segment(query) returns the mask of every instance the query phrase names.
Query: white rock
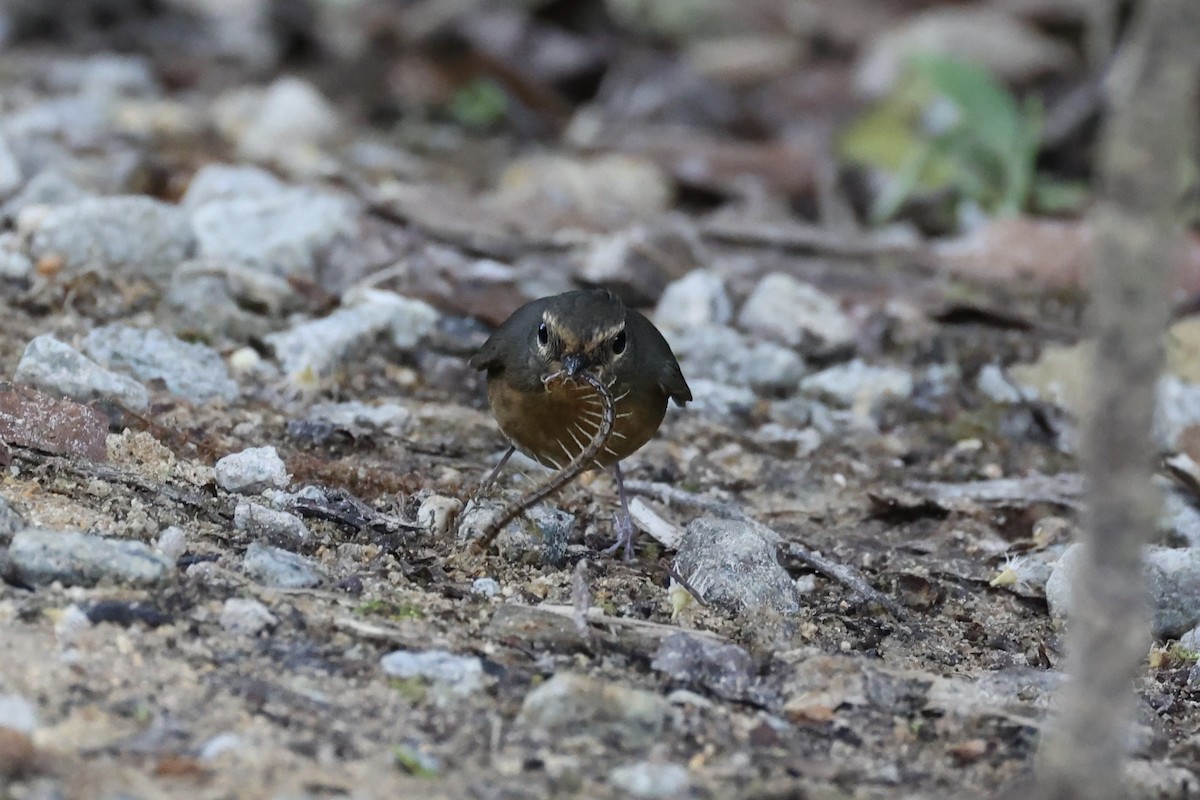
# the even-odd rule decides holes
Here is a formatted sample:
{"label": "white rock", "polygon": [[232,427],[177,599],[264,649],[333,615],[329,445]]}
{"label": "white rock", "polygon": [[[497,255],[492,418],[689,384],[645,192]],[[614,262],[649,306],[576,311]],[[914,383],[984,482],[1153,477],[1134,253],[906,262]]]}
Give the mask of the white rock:
{"label": "white rock", "polygon": [[998,403],[1012,404],[1022,402],[1023,394],[1018,384],[1006,378],[1002,369],[997,364],[987,364],[979,371],[976,381],[976,385],[981,394]]}
{"label": "white rock", "polygon": [[434,534],[442,535],[449,532],[458,513],[462,508],[462,503],[459,499],[437,495],[432,495],[424,499],[418,509],[417,516],[418,523]]}
{"label": "white rock", "polygon": [[286,192],[287,185],[270,172],[259,167],[248,165],[208,164],[196,172],[180,202],[182,207],[193,210],[211,202],[236,198],[263,198]]}
{"label": "white rock", "polygon": [[732,316],[732,304],[722,279],[711,271],[698,269],[667,285],[655,309],[654,318],[660,328],[672,330],[684,330],[710,325],[723,325],[729,322]]}
{"label": "white rock", "polygon": [[471,589],[471,593],[487,598],[495,597],[501,590],[500,584],[493,578],[489,577],[476,578],[472,583]]}
{"label": "white rock", "polygon": [[283,461],[273,446],[265,447],[251,448],[221,458],[215,465],[215,476],[218,486],[227,491],[248,494],[256,494],[268,488],[287,488],[290,479]]}
{"label": "white rock", "polygon": [[319,379],[332,374],[338,366],[375,342],[378,337],[389,334],[394,344],[403,349],[411,348],[436,325],[438,313],[428,304],[385,291],[372,290],[348,298],[347,306],[323,318],[301,323],[288,330],[265,337],[286,374],[294,384],[304,385],[315,377]]}
{"label": "white rock", "polygon": [[181,556],[185,553],[187,545],[187,533],[179,526],[169,526],[161,532],[155,546],[157,551],[172,563],[176,563]]}
{"label": "white rock", "polygon": [[31,274],[33,270],[33,262],[21,248],[19,237],[11,233],[0,233],[0,280],[22,280]]}
{"label": "white rock", "polygon": [[821,395],[849,407],[863,403],[869,407],[885,396],[904,398],[912,394],[914,384],[913,377],[908,371],[894,367],[870,366],[858,358],[805,377],[800,384],[800,388],[807,393]]}
{"label": "white rock", "polygon": [[272,543],[288,549],[293,549],[310,539],[310,532],[302,519],[289,512],[271,509],[251,502],[239,502],[235,509],[234,518],[235,529],[257,536],[262,536]]}
{"label": "white rock", "polygon": [[240,154],[252,160],[271,161],[283,156],[285,160],[292,158],[297,150],[312,149],[328,142],[339,134],[341,122],[337,109],[312,85],[298,78],[285,76],[278,79],[261,93],[251,115],[246,121],[236,138]]}
{"label": "white rock", "polygon": [[220,617],[220,624],[223,629],[233,634],[252,637],[256,635],[265,629],[278,623],[278,619],[258,600],[244,598],[229,598],[224,603]]}
{"label": "white rock", "polygon": [[107,370],[72,347],[58,340],[50,333],[33,338],[27,345],[14,374],[14,380],[85,403],[98,399],[112,399],[135,411],[145,409],[149,403],[149,391],[140,383],[126,375]]}
{"label": "white rock", "polygon": [[228,752],[237,752],[243,749],[244,745],[243,739],[235,733],[227,732],[212,737],[201,746],[198,758],[202,761],[211,761]]}
{"label": "white rock", "polygon": [[762,278],[744,304],[738,316],[738,325],[745,330],[773,338],[792,346],[815,342],[827,348],[833,348],[853,344],[856,334],[855,325],[841,309],[837,300],[815,288],[784,273],[771,273]]}
{"label": "white rock", "polygon": [[620,766],[613,770],[609,777],[609,783],[627,796],[641,800],[666,800],[687,797],[690,781],[688,769],[679,764],[642,761]]}
{"label": "white rock", "polygon": [[[197,241],[199,258],[231,261],[282,276],[314,277],[318,262],[318,254],[340,237],[352,237],[358,233],[358,208],[350,198],[300,187],[284,187],[276,192],[219,196],[198,204],[191,210],[190,220]],[[201,192],[217,190],[201,188]]]}
{"label": "white rock", "polygon": [[456,695],[468,695],[483,687],[486,679],[481,660],[473,656],[463,656],[440,650],[419,651],[399,650],[383,656],[380,663],[384,673],[392,677],[425,679]]}
{"label": "white rock", "polygon": [[22,695],[14,694],[0,694],[0,728],[5,728],[29,735],[34,733],[39,724],[37,711],[34,705]]}

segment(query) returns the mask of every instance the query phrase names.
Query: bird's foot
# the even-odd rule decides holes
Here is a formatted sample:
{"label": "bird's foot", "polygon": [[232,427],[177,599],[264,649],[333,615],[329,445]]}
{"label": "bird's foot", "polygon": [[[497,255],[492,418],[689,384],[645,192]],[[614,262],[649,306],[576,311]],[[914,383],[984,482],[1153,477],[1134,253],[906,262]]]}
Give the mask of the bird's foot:
{"label": "bird's foot", "polygon": [[614,515],[614,525],[617,535],[617,539],[614,544],[604,549],[601,553],[606,556],[611,556],[623,549],[624,553],[623,557],[626,562],[634,560],[633,542],[636,531],[631,515],[626,512],[621,512]]}

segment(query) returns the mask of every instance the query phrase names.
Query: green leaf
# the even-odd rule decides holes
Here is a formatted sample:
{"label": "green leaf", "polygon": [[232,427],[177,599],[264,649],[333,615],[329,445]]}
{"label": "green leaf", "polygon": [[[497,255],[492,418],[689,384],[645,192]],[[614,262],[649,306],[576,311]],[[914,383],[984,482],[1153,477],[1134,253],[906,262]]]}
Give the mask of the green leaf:
{"label": "green leaf", "polygon": [[470,82],[457,91],[451,99],[450,112],[464,127],[481,128],[488,128],[501,120],[507,111],[508,97],[503,88],[495,82],[485,77]]}

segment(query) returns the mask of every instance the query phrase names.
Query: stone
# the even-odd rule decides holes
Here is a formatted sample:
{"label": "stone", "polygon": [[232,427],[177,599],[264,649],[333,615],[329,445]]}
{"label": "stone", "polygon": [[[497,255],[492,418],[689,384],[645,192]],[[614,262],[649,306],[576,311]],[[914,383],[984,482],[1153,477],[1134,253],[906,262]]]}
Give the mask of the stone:
{"label": "stone", "polygon": [[[525,229],[548,234],[562,228],[584,228],[592,230],[616,230],[652,217],[668,209],[672,192],[671,181],[663,169],[649,159],[621,154],[611,154],[583,158],[558,155],[534,155],[512,160],[501,176],[495,189],[486,199],[487,207]],[[621,239],[613,240],[613,247],[621,247]]]}
{"label": "stone", "polygon": [[50,333],[32,339],[25,349],[13,377],[15,381],[30,385],[52,394],[60,394],[82,403],[94,400],[114,400],[130,410],[140,411],[148,407],[150,396],[145,386],[126,375],[107,370],[72,347],[58,340]]}
{"label": "stone", "polygon": [[33,734],[39,726],[38,713],[35,705],[27,698],[18,694],[0,694],[0,727],[26,734]]}
{"label": "stone", "polygon": [[572,673],[559,673],[527,694],[516,722],[518,726],[553,741],[576,736],[595,738],[621,749],[639,751],[651,746],[659,740],[665,725],[669,704],[655,693]]}
{"label": "stone", "polygon": [[1177,449],[1179,438],[1186,428],[1200,424],[1200,384],[1184,381],[1173,375],[1163,375],[1158,382],[1154,420],[1154,432],[1156,440],[1166,449]]}
{"label": "stone", "polygon": [[1002,369],[996,364],[988,364],[981,368],[976,379],[976,386],[979,392],[989,399],[996,403],[1009,404],[1023,402],[1023,394],[1020,387],[1017,383],[1006,378]]}
{"label": "stone", "polygon": [[0,494],[0,545],[7,544],[15,533],[26,528],[26,523],[23,517],[9,502],[4,496]]}
{"label": "stone", "polygon": [[687,527],[675,560],[675,568],[691,588],[706,601],[738,613],[766,611],[784,617],[795,615],[799,610],[799,601],[794,584],[776,558],[776,542],[769,542],[755,525],[747,522],[704,517],[692,521]]}
{"label": "stone", "polygon": [[264,337],[284,370],[295,383],[308,384],[312,376],[324,377],[332,374],[337,367],[369,347],[382,336],[389,335],[393,345],[401,349],[411,349],[437,324],[438,312],[426,303],[386,291],[372,290],[359,294],[345,307],[323,318],[301,323],[288,330]]}
{"label": "stone", "polygon": [[353,237],[358,231],[358,207],[349,198],[301,187],[285,187],[271,194],[219,196],[202,203],[190,210],[190,220],[197,242],[197,255],[206,260],[249,266],[282,277],[296,277],[312,280],[316,279],[319,254],[340,237]]}
{"label": "stone", "polygon": [[273,161],[282,154],[286,156],[298,150],[309,149],[330,141],[338,135],[342,126],[337,109],[311,84],[298,78],[286,76],[278,79],[264,91],[255,106],[253,115],[247,119],[237,138],[239,153],[252,160]]}
{"label": "stone", "polygon": [[48,63],[43,77],[48,87],[59,94],[76,93],[106,98],[122,96],[129,97],[154,97],[160,94],[160,88],[148,56],[105,53],[93,55],[55,59]]}
{"label": "stone", "polygon": [[462,501],[456,498],[433,494],[427,497],[421,502],[416,515],[417,522],[431,533],[437,535],[443,535],[450,532],[454,522],[462,508]]}
{"label": "stone", "polygon": [[659,763],[651,761],[641,761],[616,767],[610,774],[608,780],[609,784],[626,796],[642,800],[666,800],[689,797],[690,777],[688,769],[682,765],[670,763]]}
{"label": "stone", "polygon": [[869,365],[858,358],[848,362],[831,367],[804,378],[800,383],[800,388],[805,392],[823,397],[846,407],[851,407],[863,404],[869,409],[884,397],[904,398],[911,395],[914,385],[912,374],[905,369]]}
{"label": "stone", "polygon": [[145,196],[112,196],[83,199],[73,203],[50,207],[34,229],[30,244],[30,254],[36,262],[44,258],[62,258],[67,269],[107,272],[117,270],[139,273],[165,284],[175,268],[190,256],[195,247],[195,240],[190,223],[183,209]]}
{"label": "stone", "polygon": [[796,391],[806,370],[803,358],[794,350],[772,342],[752,339],[729,326],[709,325],[668,333],[668,340],[689,382],[701,378],[737,387],[748,386],[757,392],[772,395],[788,395]]}
{"label": "stone", "polygon": [[380,432],[395,436],[407,431],[412,419],[412,413],[404,406],[397,403],[386,403],[371,405],[356,401],[339,403],[318,404],[311,407],[308,412],[309,421],[328,423],[340,429],[359,435],[365,433]]}
{"label": "stone", "polygon": [[724,283],[719,276],[709,270],[697,269],[666,286],[655,308],[654,321],[661,330],[684,331],[712,326],[724,326],[732,319],[732,304]]}
{"label": "stone", "polygon": [[436,685],[454,695],[465,696],[482,689],[486,681],[482,662],[478,657],[459,655],[441,650],[418,651],[398,650],[382,656],[380,663],[384,673],[391,677],[404,679],[419,678]]}
{"label": "stone", "polygon": [[172,563],[176,563],[185,554],[187,546],[187,534],[183,529],[177,526],[169,526],[160,533],[155,548],[162,556]]}
{"label": "stone", "polygon": [[747,651],[735,644],[718,642],[681,632],[669,635],[663,639],[651,663],[651,668],[664,673],[676,682],[696,687],[703,687],[719,697],[731,700],[749,700],[749,694],[756,681],[756,667],[753,659]]}
{"label": "stone", "polygon": [[19,189],[23,180],[20,164],[9,146],[5,136],[0,131],[0,200],[5,200]]}
{"label": "stone", "polygon": [[853,345],[856,335],[856,326],[842,310],[837,300],[815,288],[784,273],[771,273],[761,279],[743,305],[737,318],[739,327],[748,332],[762,335],[791,346],[814,345],[823,350],[836,350]]}
{"label": "stone", "polygon": [[242,343],[261,338],[283,327],[288,314],[300,309],[303,305],[301,297],[287,279],[247,265],[207,259],[186,261],[174,273],[168,286],[162,312],[158,316],[161,326],[175,331],[198,335],[209,341]]}
{"label": "stone", "polygon": [[577,272],[578,279],[586,285],[603,286],[615,292],[630,306],[655,305],[670,282],[704,261],[700,242],[691,223],[682,219],[660,218],[649,224],[633,225],[592,239]]}
{"label": "stone", "polygon": [[285,464],[273,446],[266,446],[247,449],[224,457],[218,460],[214,468],[215,478],[218,486],[226,491],[244,494],[257,494],[269,488],[285,489],[288,485],[290,480]]}
{"label": "stone", "polygon": [[304,521],[290,512],[274,510],[251,502],[239,502],[235,509],[234,524],[235,529],[256,536],[262,537],[272,544],[290,550],[294,550],[310,539],[311,535]]}
{"label": "stone", "polygon": [[265,630],[278,624],[278,619],[258,600],[247,598],[229,598],[224,602],[220,617],[220,624],[223,629],[235,635],[253,637]]}
{"label": "stone", "polygon": [[33,206],[56,206],[73,204],[92,195],[62,173],[54,169],[45,169],[35,175],[15,194],[0,206],[0,218],[17,219],[24,209]]}
{"label": "stone", "polygon": [[23,280],[29,277],[33,272],[33,261],[22,251],[18,235],[10,233],[0,233],[0,280]]}
{"label": "stone", "polygon": [[481,577],[474,580],[471,586],[471,593],[486,598],[491,598],[496,596],[501,590],[500,584],[494,578],[488,577]]}
{"label": "stone", "polygon": [[246,573],[259,583],[269,587],[290,589],[315,587],[321,583],[321,576],[311,560],[300,555],[278,548],[255,542],[248,547],[243,560],[243,567]]}
{"label": "stone", "polygon": [[[1144,550],[1144,561],[1149,601],[1152,609],[1151,628],[1153,636],[1160,639],[1177,638],[1200,623],[1200,548],[1181,548],[1149,547]],[[1053,617],[1060,620],[1069,619],[1073,606],[1071,587],[1081,566],[1083,551],[1080,542],[1069,546],[1055,565],[1046,583],[1046,599]]]}
{"label": "stone", "polygon": [[[688,382],[694,398],[687,408],[691,411],[697,411],[719,417],[745,418],[754,410],[759,399],[751,389],[741,386],[737,386],[702,378],[693,379],[689,377]],[[669,406],[668,413],[672,412]]]}
{"label": "stone", "polygon": [[34,529],[27,529],[14,534],[9,550],[9,567],[18,580],[33,585],[45,585],[56,581],[68,586],[91,586],[99,584],[118,584],[136,587],[148,587],[166,583],[172,572],[173,564],[142,542],[118,539],[83,533]]}
{"label": "stone", "polygon": [[216,399],[231,401],[238,397],[240,390],[237,383],[229,376],[227,366],[217,351],[205,345],[187,342],[155,329],[136,328],[120,324],[112,324],[92,330],[83,341],[84,352],[106,367],[127,369],[142,382],[161,381],[172,394],[194,403],[202,403]]}
{"label": "stone", "polygon": [[194,174],[180,202],[181,207],[193,211],[209,203],[237,198],[258,199],[286,193],[287,185],[272,173],[257,166],[213,163],[205,165]]}

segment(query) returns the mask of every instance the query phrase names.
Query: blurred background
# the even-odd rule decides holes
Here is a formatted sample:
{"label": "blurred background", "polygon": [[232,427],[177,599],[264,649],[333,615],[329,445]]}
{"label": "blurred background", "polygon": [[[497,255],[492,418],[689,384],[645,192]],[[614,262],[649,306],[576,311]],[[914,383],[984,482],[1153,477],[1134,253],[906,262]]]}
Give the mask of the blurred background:
{"label": "blurred background", "polygon": [[[6,0],[0,13],[4,122],[11,174],[31,176],[51,161],[99,193],[138,192],[176,201],[205,162],[256,160],[290,179],[338,181],[381,213],[507,261],[578,244],[580,236],[617,230],[671,213],[705,221],[704,238],[757,241],[823,255],[895,255],[922,266],[1001,281],[1030,274],[1057,287],[1076,285],[1086,256],[1087,229],[1075,223],[1089,203],[1102,84],[1133,3],[1047,0],[980,0],[976,2],[748,0],[732,3],[716,0],[241,0]],[[612,252],[574,253],[571,282],[612,284],[634,303],[653,304],[665,283],[687,271],[692,226],[657,226],[638,277]],[[322,284],[335,293],[398,254],[404,244],[387,240],[372,255],[325,266]],[[494,291],[440,302],[496,322]],[[564,287],[560,274],[517,289],[518,296]],[[429,284],[394,287],[426,297],[450,294]],[[1190,164],[1181,166],[1181,185],[1192,180]],[[473,230],[460,232],[466,208]]]}

